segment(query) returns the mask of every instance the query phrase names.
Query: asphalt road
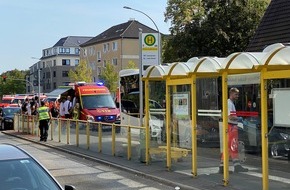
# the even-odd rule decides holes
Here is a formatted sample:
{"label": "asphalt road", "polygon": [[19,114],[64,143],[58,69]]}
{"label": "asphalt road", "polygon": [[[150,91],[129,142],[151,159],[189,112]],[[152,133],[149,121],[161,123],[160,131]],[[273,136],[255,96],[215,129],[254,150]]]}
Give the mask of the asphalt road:
{"label": "asphalt road", "polygon": [[135,189],[144,190],[166,190],[175,189],[175,187],[170,187],[160,183],[152,180],[146,179],[140,176],[134,175],[125,171],[103,165],[102,164],[63,152],[54,149],[49,147],[27,141],[0,133],[0,143],[9,143],[17,145],[21,147],[27,151],[42,163],[63,186],[66,184],[74,185],[77,190],[89,190],[93,189],[112,190],[116,189],[121,190]]}

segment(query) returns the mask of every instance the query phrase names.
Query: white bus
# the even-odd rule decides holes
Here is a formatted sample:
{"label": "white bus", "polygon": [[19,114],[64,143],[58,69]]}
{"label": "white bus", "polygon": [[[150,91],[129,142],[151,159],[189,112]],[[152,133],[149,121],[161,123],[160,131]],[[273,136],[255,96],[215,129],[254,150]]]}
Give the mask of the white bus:
{"label": "white bus", "polygon": [[[121,114],[121,125],[125,125],[140,126],[140,121],[144,122],[143,116],[140,120],[140,104],[139,81],[139,69],[124,69],[119,72],[119,80],[120,78],[119,85],[120,83],[119,90],[119,98],[118,102],[120,106]],[[150,111],[149,120],[150,134],[153,139],[161,140],[161,135],[162,129],[164,125],[165,113],[165,108],[161,104],[159,99],[150,99],[149,102]],[[132,129],[131,132],[134,135],[139,135],[140,131],[139,129]],[[121,128],[121,134],[127,133],[125,128]]]}

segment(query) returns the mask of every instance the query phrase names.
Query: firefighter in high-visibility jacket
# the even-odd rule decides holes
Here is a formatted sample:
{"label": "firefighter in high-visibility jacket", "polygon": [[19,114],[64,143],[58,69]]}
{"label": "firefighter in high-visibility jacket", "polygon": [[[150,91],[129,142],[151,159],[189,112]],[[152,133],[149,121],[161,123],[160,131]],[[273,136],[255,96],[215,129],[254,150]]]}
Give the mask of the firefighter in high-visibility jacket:
{"label": "firefighter in high-visibility jacket", "polygon": [[45,106],[45,102],[42,101],[41,103],[41,107],[37,108],[38,112],[39,125],[40,133],[40,141],[42,141],[46,142],[47,140],[48,135],[49,123],[52,117],[48,107]]}

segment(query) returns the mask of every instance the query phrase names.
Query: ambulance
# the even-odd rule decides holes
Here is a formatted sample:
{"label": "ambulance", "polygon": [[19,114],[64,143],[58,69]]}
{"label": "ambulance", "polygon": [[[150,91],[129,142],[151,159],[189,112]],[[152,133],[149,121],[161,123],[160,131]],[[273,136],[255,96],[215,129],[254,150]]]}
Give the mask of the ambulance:
{"label": "ambulance", "polygon": [[13,95],[3,95],[0,105],[0,107],[6,107],[10,105],[14,99],[16,97]]}
{"label": "ambulance", "polygon": [[[69,95],[72,97],[74,104],[79,102],[80,110],[79,119],[94,122],[100,122],[120,124],[120,112],[116,105],[110,92],[107,87],[106,87],[101,83],[96,83],[76,82],[71,90],[67,90],[66,94],[62,94],[62,97]],[[102,125],[102,128],[111,128],[111,125],[107,126]]]}

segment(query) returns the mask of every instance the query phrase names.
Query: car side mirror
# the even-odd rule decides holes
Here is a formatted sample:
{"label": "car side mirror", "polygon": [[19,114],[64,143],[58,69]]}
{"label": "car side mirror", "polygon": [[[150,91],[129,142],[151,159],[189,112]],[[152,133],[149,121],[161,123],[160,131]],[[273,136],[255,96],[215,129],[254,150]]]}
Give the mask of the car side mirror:
{"label": "car side mirror", "polygon": [[65,185],[65,190],[76,190],[76,188],[74,186],[70,185]]}

